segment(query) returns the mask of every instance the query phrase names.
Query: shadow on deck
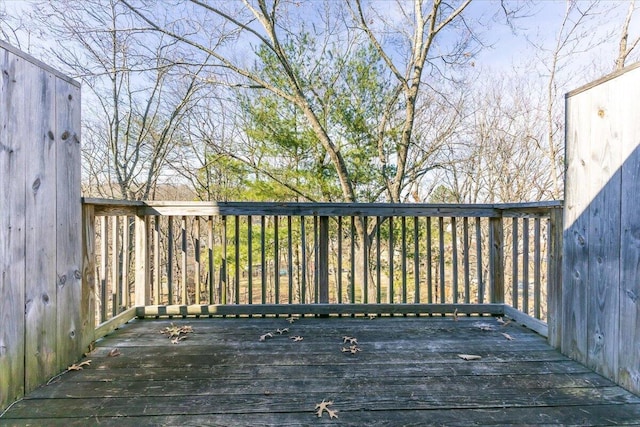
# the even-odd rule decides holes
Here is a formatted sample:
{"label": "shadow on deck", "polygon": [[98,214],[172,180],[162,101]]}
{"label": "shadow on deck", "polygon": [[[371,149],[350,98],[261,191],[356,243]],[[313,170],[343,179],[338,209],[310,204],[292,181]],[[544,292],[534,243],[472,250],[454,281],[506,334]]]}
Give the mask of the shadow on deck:
{"label": "shadow on deck", "polygon": [[[451,317],[301,318],[292,323],[283,318],[235,318],[152,320],[134,320],[98,342],[83,370],[68,372],[14,404],[0,419],[0,425],[182,425],[415,425],[599,425],[640,424],[640,398],[553,350],[542,337],[516,324],[502,325],[494,317],[463,317],[455,322]],[[190,325],[194,331],[175,345],[161,331],[173,322],[177,326]],[[338,412],[332,420],[325,411],[319,419],[314,410],[322,400],[334,402],[329,408]],[[343,342],[345,336],[357,338],[356,354],[342,351],[351,345]],[[480,360],[462,360],[460,353],[481,356]],[[275,335],[261,342],[258,337],[269,332]],[[116,347],[121,355],[108,356]],[[275,331],[289,328],[282,336]],[[294,336],[304,337],[294,342]]]}

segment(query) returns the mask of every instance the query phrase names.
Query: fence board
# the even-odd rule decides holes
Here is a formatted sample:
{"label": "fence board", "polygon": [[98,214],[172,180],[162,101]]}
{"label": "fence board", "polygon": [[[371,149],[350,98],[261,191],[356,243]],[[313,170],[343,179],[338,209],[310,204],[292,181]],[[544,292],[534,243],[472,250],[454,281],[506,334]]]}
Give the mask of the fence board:
{"label": "fence board", "polygon": [[83,287],[81,270],[82,252],[81,206],[79,202],[81,191],[80,146],[80,88],[63,80],[58,80],[56,86],[56,130],[55,134],[58,160],[56,208],[57,224],[57,260],[58,288],[57,293],[58,311],[57,315],[58,339],[57,345],[58,355],[58,365],[60,369],[66,368],[70,362],[77,359],[83,352],[83,335],[94,333],[89,328],[91,324],[88,319],[90,311],[88,302],[92,291]]}
{"label": "fence board", "polygon": [[0,92],[0,276],[0,362],[0,408],[4,408],[24,393],[24,334],[25,328],[24,307],[25,285],[25,254],[26,250],[25,231],[25,170],[27,153],[25,147],[20,146],[25,136],[25,127],[21,125],[21,113],[18,108],[25,95],[26,87],[16,83],[17,76],[24,73],[26,62],[5,50],[0,50],[1,85]]}
{"label": "fence board", "polygon": [[53,74],[33,67],[18,76],[27,89],[20,103],[20,115],[24,117],[29,116],[33,124],[25,129],[22,143],[28,157],[25,167],[26,200],[26,271],[30,273],[25,285],[25,388],[27,392],[35,388],[57,373],[57,353],[56,252],[56,212],[50,208],[56,205],[56,150],[55,83]]}

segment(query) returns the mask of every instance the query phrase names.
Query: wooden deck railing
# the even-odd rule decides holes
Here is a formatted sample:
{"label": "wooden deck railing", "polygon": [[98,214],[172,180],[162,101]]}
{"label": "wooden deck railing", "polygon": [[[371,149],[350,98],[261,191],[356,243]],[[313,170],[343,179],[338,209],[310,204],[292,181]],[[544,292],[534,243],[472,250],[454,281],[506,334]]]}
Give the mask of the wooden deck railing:
{"label": "wooden deck railing", "polygon": [[562,204],[558,202],[495,205],[253,203],[159,202],[131,202],[85,198],[83,205],[87,240],[86,271],[95,272],[96,322],[100,324],[125,312],[125,316],[309,314],[378,314],[385,313],[418,314],[471,313],[503,314],[530,319],[534,327],[545,334],[549,314],[559,302]]}

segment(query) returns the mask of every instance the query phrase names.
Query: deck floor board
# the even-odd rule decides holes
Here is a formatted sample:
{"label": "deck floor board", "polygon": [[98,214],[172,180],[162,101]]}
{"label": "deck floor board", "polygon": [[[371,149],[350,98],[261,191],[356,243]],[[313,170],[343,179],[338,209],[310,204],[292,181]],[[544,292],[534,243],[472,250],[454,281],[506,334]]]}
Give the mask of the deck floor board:
{"label": "deck floor board", "polygon": [[[290,426],[323,424],[346,425],[640,425],[640,399],[549,347],[544,338],[514,323],[504,327],[492,317],[463,317],[456,321],[449,317],[301,318],[290,324],[283,318],[255,318],[240,318],[135,320],[96,343],[94,351],[86,357],[92,362],[81,371],[69,371],[15,403],[0,419],[1,426],[52,425],[235,425],[267,425]],[[172,324],[192,326],[194,331],[176,345],[160,332]],[[333,401],[332,409],[338,410],[338,419],[318,418],[314,413],[315,405],[324,399]],[[353,355],[342,352],[344,336],[355,337],[361,351]],[[464,360],[457,356],[462,353],[481,356],[480,360]],[[270,331],[275,337],[259,342],[259,337]],[[121,355],[110,358],[109,353],[117,348]],[[290,337],[301,335],[304,340],[295,342]],[[290,330],[280,336],[275,331],[286,328]]]}

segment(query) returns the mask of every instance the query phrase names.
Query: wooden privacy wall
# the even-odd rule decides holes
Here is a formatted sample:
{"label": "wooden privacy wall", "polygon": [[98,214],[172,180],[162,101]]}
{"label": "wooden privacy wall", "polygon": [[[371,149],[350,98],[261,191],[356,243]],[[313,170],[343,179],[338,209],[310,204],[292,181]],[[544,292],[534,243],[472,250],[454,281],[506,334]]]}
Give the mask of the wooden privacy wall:
{"label": "wooden privacy wall", "polygon": [[640,393],[640,275],[640,64],[636,64],[566,95],[566,176],[564,225],[562,327],[561,351],[636,393]]}
{"label": "wooden privacy wall", "polygon": [[81,300],[83,295],[81,278],[82,250],[80,187],[80,91],[79,84],[6,44],[0,42],[0,410],[25,393],[35,388],[79,358],[86,343]]}

